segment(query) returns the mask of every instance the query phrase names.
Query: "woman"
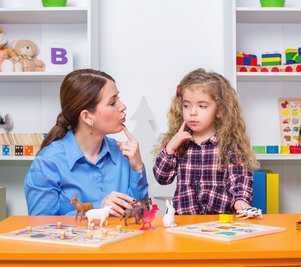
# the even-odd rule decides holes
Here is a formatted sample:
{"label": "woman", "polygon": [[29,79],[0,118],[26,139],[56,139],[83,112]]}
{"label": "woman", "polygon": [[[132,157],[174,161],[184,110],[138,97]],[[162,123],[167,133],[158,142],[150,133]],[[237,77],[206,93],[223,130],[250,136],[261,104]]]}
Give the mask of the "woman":
{"label": "woman", "polygon": [[[113,215],[120,217],[124,209],[131,208],[131,203],[136,199],[142,199],[148,197],[148,185],[145,171],[141,157],[138,143],[124,125],[126,114],[125,115],[126,106],[119,100],[118,91],[114,79],[106,73],[96,70],[88,69],[74,70],[66,76],[61,86],[60,97],[62,112],[58,115],[56,124],[47,135],[42,144],[40,152],[34,160],[25,179],[25,194],[30,215],[74,215],[75,210],[70,201],[75,193],[81,202],[91,202],[95,208],[111,205],[113,209]],[[123,131],[129,141],[119,142],[105,135],[115,133]]]}

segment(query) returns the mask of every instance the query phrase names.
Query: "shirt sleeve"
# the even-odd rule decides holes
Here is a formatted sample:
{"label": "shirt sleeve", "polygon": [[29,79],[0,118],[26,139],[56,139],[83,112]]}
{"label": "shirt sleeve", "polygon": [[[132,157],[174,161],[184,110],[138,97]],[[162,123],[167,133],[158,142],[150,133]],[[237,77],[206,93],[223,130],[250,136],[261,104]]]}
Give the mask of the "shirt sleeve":
{"label": "shirt sleeve", "polygon": [[242,200],[250,204],[253,198],[253,173],[246,168],[243,164],[231,163],[230,163],[228,167],[229,177],[229,181],[230,187],[229,191],[232,196],[232,201],[231,206],[233,207],[236,201],[238,200]]}
{"label": "shirt sleeve", "polygon": [[138,172],[130,168],[130,185],[128,194],[134,198],[139,200],[143,199],[148,198],[148,186],[147,177],[145,169],[145,166],[142,171],[143,172]]}
{"label": "shirt sleeve", "polygon": [[163,149],[157,156],[155,164],[153,168],[153,171],[155,178],[159,184],[163,185],[167,185],[172,183],[176,176],[177,172],[177,160],[176,153],[169,155],[166,151],[166,149]]}
{"label": "shirt sleeve", "polygon": [[58,170],[56,165],[52,162],[44,159],[40,157],[36,157],[33,162],[28,173],[25,178],[24,183],[24,187],[28,210],[29,215],[55,215],[59,214],[60,206],[59,202],[60,186],[60,179]]}

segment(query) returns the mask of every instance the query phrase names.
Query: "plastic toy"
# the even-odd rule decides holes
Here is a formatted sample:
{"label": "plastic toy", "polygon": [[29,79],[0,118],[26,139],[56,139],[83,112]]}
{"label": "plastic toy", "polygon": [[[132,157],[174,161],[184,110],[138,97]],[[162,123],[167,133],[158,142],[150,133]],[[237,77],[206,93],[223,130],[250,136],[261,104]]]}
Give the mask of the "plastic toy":
{"label": "plastic toy", "polygon": [[108,223],[107,219],[112,210],[112,206],[106,206],[106,207],[99,209],[91,209],[86,212],[86,216],[88,220],[88,226],[94,220],[100,220],[100,225],[102,228],[104,221],[106,226]]}
{"label": "plastic toy", "polygon": [[175,227],[176,225],[174,221],[175,210],[173,206],[173,202],[168,200],[166,200],[166,205],[168,209],[167,212],[168,213],[163,216],[163,226],[166,227]]}
{"label": "plastic toy", "polygon": [[[151,230],[155,229],[151,224],[151,223],[153,220],[157,211],[159,210],[158,206],[155,204],[153,204],[151,210],[149,211],[145,211],[144,215],[142,219],[142,223],[143,223],[141,228],[139,229],[142,230]],[[147,227],[145,226],[148,225]]]}
{"label": "plastic toy", "polygon": [[135,222],[136,224],[140,224],[140,220],[143,218],[144,212],[148,210],[148,205],[151,205],[152,203],[152,202],[151,198],[146,198],[148,199],[136,200],[134,201],[133,205],[134,207],[130,209],[125,209],[123,214],[120,220],[124,219],[124,225],[127,226],[128,224],[127,222],[128,218],[135,217]]}
{"label": "plastic toy", "polygon": [[232,223],[233,221],[233,214],[220,214],[219,217],[219,223]]}
{"label": "plastic toy", "polygon": [[76,208],[76,213],[75,220],[76,222],[79,214],[80,216],[79,222],[80,221],[81,221],[85,213],[86,212],[91,209],[93,209],[93,204],[89,203],[91,202],[83,203],[79,202],[77,199],[76,195],[75,193],[71,201],[70,200],[70,204],[74,205]]}
{"label": "plastic toy", "polygon": [[3,118],[0,114],[0,134],[1,132],[6,133],[10,132],[13,128],[13,122],[12,117],[8,114],[6,114]]}
{"label": "plastic toy", "polygon": [[242,217],[244,219],[252,218],[254,217],[258,217],[262,218],[262,210],[260,209],[258,209],[254,207],[250,207],[250,208],[243,209],[238,211],[237,212],[238,215],[235,217]]}

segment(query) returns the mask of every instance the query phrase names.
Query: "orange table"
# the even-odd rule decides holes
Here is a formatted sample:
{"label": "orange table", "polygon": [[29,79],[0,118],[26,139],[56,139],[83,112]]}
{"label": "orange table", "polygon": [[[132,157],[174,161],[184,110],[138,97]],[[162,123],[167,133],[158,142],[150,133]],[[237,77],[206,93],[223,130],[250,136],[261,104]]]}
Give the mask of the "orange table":
{"label": "orange table", "polygon": [[[146,231],[143,235],[99,248],[73,247],[69,246],[5,240],[0,240],[0,265],[45,266],[59,265],[64,266],[137,266],[142,267],[151,266],[212,266],[301,266],[301,231],[296,230],[295,223],[301,219],[301,215],[293,214],[283,214],[279,215],[264,215],[264,219],[251,219],[255,223],[285,227],[288,231],[248,239],[235,241],[231,243],[169,233],[162,226],[162,217],[157,217],[153,223],[157,230]],[[45,217],[13,216],[0,222],[0,232],[6,232],[40,224],[61,222],[70,224],[74,224],[74,217]],[[176,216],[176,223],[180,225],[217,220],[219,216],[211,215],[201,216]],[[109,226],[113,227],[121,223],[118,218],[109,218]],[[129,228],[140,229],[138,226],[129,221]],[[88,224],[85,220],[81,225]]]}

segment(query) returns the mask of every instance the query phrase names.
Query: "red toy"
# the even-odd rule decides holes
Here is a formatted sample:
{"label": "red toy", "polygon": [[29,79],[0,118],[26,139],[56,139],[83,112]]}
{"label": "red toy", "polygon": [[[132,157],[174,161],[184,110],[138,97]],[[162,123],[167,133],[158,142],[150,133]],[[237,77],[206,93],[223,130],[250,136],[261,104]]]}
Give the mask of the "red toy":
{"label": "red toy", "polygon": [[[157,211],[159,210],[158,206],[155,204],[153,204],[151,210],[149,211],[145,211],[144,216],[143,215],[142,221],[143,223],[141,228],[139,229],[142,230],[151,230],[155,229],[151,224],[151,223],[153,220]],[[148,225],[148,227],[145,226]]]}

